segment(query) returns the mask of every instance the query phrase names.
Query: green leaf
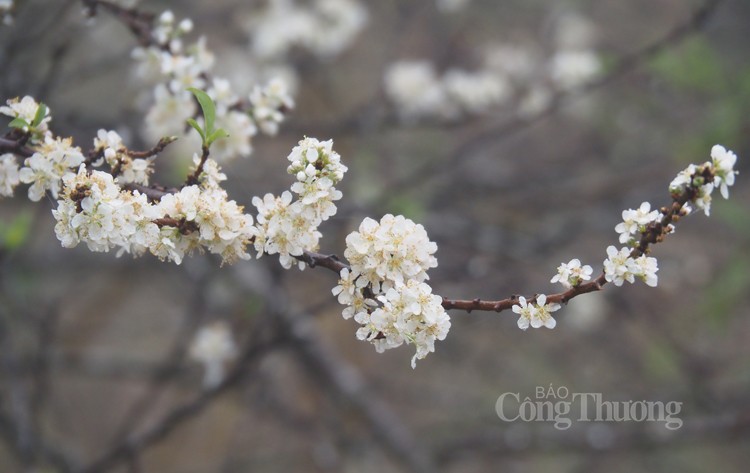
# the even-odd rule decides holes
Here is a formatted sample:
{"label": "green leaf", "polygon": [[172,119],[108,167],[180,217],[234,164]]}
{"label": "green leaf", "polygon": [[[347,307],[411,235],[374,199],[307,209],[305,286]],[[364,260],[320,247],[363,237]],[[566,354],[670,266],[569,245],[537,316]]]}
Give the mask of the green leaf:
{"label": "green leaf", "polygon": [[211,135],[214,131],[215,115],[215,105],[212,99],[204,92],[195,88],[187,88],[196,97],[201,107],[205,121],[205,136]]}
{"label": "green leaf", "polygon": [[215,130],[207,139],[207,145],[211,145],[216,140],[221,138],[225,138],[229,136],[228,132],[225,130],[220,128],[220,129]]}
{"label": "green leaf", "polygon": [[32,128],[35,128],[39,126],[46,115],[47,111],[47,107],[44,103],[40,103],[37,110],[31,125]]}
{"label": "green leaf", "polygon": [[201,137],[203,142],[206,143],[206,135],[204,131],[201,127],[194,119],[190,118],[186,122],[197,131]]}
{"label": "green leaf", "polygon": [[26,128],[30,126],[25,120],[19,117],[12,119],[12,121],[7,125],[12,128],[17,128],[21,129]]}
{"label": "green leaf", "polygon": [[27,240],[30,233],[32,221],[32,214],[28,212],[23,212],[5,226],[0,227],[1,246],[7,250],[12,251],[22,246]]}

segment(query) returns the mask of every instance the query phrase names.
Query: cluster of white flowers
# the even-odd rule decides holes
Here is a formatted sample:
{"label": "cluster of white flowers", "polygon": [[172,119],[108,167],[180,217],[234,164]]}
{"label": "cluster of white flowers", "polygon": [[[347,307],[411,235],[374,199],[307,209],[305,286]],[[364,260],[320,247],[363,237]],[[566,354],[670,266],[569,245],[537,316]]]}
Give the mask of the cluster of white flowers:
{"label": "cluster of white flowers", "polygon": [[656,274],[658,270],[657,259],[643,255],[636,258],[631,257],[632,249],[629,247],[624,247],[619,250],[614,246],[610,246],[606,249],[608,257],[604,262],[604,272],[606,281],[614,283],[616,286],[620,286],[626,281],[632,284],[636,277],[641,279],[648,285],[655,288],[659,280]]}
{"label": "cluster of white flowers", "polygon": [[429,353],[434,352],[435,340],[444,340],[450,328],[450,318],[442,306],[442,297],[433,294],[430,285],[410,278],[405,284],[400,284],[375,297],[380,305],[371,311],[359,311],[353,317],[361,326],[357,331],[357,338],[371,342],[379,353],[399,346],[406,342],[412,344],[417,348],[411,362],[412,369],[416,366],[416,360],[425,358]]}
{"label": "cluster of white flowers", "polygon": [[552,329],[556,326],[556,320],[551,316],[551,312],[559,310],[561,306],[557,303],[547,303],[546,299],[546,295],[542,294],[537,296],[535,301],[527,301],[525,297],[519,296],[519,304],[512,305],[512,311],[516,313],[520,316],[517,322],[519,329],[526,330],[530,326],[533,328],[539,328],[543,326]]}
{"label": "cluster of white flowers", "polygon": [[[642,254],[635,250],[640,244],[641,236],[650,231],[659,231],[662,235],[674,232],[674,226],[670,224],[663,228],[658,224],[665,216],[658,210],[651,210],[651,203],[643,202],[638,209],[627,209],[622,212],[623,221],[614,228],[619,234],[619,241],[628,245],[619,249],[612,245],[607,248],[607,258],[603,263],[605,280],[621,287],[626,282],[633,283],[636,278],[643,280],[648,286],[655,287],[658,283],[658,263],[655,258]],[[683,194],[689,198],[683,206],[681,214],[690,213],[689,202],[693,203],[708,215],[710,210],[711,192],[718,187],[723,197],[728,198],[728,187],[733,186],[737,172],[734,168],[738,156],[718,144],[711,148],[711,160],[701,165],[691,165],[679,173],[669,186],[670,192],[675,199],[683,199]],[[552,283],[559,282],[568,289],[591,279],[592,269],[589,265],[581,266],[580,260],[574,259],[567,263],[560,264],[556,275],[551,279]],[[528,303],[524,298],[520,298],[520,305],[513,306],[513,311],[522,315],[518,325],[523,329],[545,325],[552,329],[556,323],[552,320],[536,315],[538,311],[545,315],[544,310]],[[544,295],[537,298],[538,306],[544,306]],[[560,306],[555,304],[555,308],[549,311],[556,310]]]}
{"label": "cluster of white flowers", "polygon": [[256,85],[251,92],[249,99],[252,106],[253,118],[261,130],[268,135],[275,135],[278,131],[279,125],[283,120],[284,117],[283,112],[294,107],[294,100],[290,94],[285,81],[278,79],[274,79],[264,87]]}
{"label": "cluster of white flowers", "polygon": [[215,322],[200,329],[196,334],[191,344],[189,351],[190,358],[204,365],[204,371],[203,386],[208,389],[215,387],[223,381],[224,377],[225,364],[237,357],[237,348],[228,325],[222,322]]}
{"label": "cluster of white flowers", "polygon": [[[13,153],[0,155],[0,195],[11,196],[16,186],[23,182],[29,184],[29,198],[37,202],[47,192],[59,202],[53,213],[56,220],[56,233],[65,248],[84,243],[93,251],[118,250],[118,255],[126,252],[138,256],[148,252],[162,259],[181,263],[184,257],[196,250],[220,255],[223,263],[232,263],[239,259],[249,259],[248,246],[253,244],[258,253],[280,254],[281,264],[288,269],[305,250],[316,251],[321,234],[316,228],[336,213],[335,201],[341,199],[342,193],[335,188],[347,170],[332,147],[332,142],[308,138],[302,139],[287,157],[290,162],[287,171],[297,179],[288,191],[278,198],[268,194],[262,199],[255,197],[252,202],[258,209],[258,226],[226,192],[220,185],[226,178],[215,160],[194,155],[193,184],[184,186],[177,192],[166,194],[153,203],[143,193],[122,189],[121,185],[133,183],[147,185],[152,160],[131,157],[118,133],[101,129],[95,139],[89,168],[80,149],[72,146],[70,139],[55,138],[47,128],[48,116],[43,123],[45,133],[39,138],[28,138],[33,153],[20,168]],[[13,100],[2,110],[13,117],[32,122],[40,106],[28,96],[23,101]],[[114,174],[90,169],[105,162],[112,168]],[[213,92],[222,97],[220,83]],[[293,203],[292,193],[298,196]]]}
{"label": "cluster of white flowers", "polygon": [[77,174],[68,174],[63,178],[64,188],[57,207],[52,212],[56,221],[55,232],[63,247],[72,248],[84,241],[92,252],[105,252],[118,247],[118,253],[131,252],[136,256],[145,252],[159,233],[158,226],[152,222],[158,215],[154,207],[149,203],[144,195],[122,191],[115,182],[111,174],[95,170],[90,172],[82,165]]}
{"label": "cluster of white flowers", "polygon": [[423,282],[428,279],[427,270],[438,265],[434,255],[438,245],[430,241],[423,226],[403,217],[387,214],[379,222],[367,217],[361,224],[358,230],[347,235],[345,255],[351,267],[341,270],[339,283],[332,291],[340,303],[348,306],[343,312],[344,318],[354,318],[361,326],[357,333],[358,338],[372,342],[378,351],[396,347],[406,342],[415,345],[416,352],[411,365],[434,350],[434,341],[444,339],[450,327],[450,319],[442,306],[442,298],[432,294],[431,287]]}
{"label": "cluster of white flowers", "polygon": [[[293,202],[291,192],[285,191],[279,198],[268,193],[262,198],[254,197],[252,203],[258,209],[257,224],[257,233],[254,244],[259,256],[264,253],[279,254],[281,266],[288,269],[293,265],[295,258],[301,256],[305,250],[314,251],[318,249],[318,244],[321,234],[317,229],[320,224],[335,214],[337,210],[334,201],[339,200],[343,194],[334,187],[342,178],[348,168],[341,163],[339,154],[332,150],[332,140],[322,142],[313,138],[305,138],[293,149],[288,158],[291,163],[286,171],[296,177],[296,181],[291,187],[291,191],[299,197]],[[305,264],[300,261],[298,267],[304,269]]]}
{"label": "cluster of white flowers", "polygon": [[185,255],[200,247],[222,257],[222,262],[231,263],[239,259],[250,259],[246,249],[255,234],[252,217],[243,213],[242,207],[229,200],[225,191],[219,188],[202,188],[196,185],[183,187],[178,193],[164,195],[159,202],[152,203],[142,194],[121,189],[115,182],[111,174],[95,170],[90,172],[82,165],[78,173],[63,177],[64,191],[53,214],[57,222],[55,229],[58,238],[64,247],[74,247],[84,241],[91,251],[104,252],[117,247],[118,255],[126,252],[138,256],[148,251],[163,260],[170,260],[180,264]]}
{"label": "cluster of white flowers", "polygon": [[205,88],[216,104],[216,125],[228,132],[228,138],[217,142],[212,151],[213,158],[219,161],[226,161],[241,156],[249,156],[252,152],[252,140],[260,128],[264,133],[275,134],[284,117],[284,112],[294,107],[294,102],[281,81],[272,81],[268,87],[253,91],[244,101],[234,92],[228,80],[218,77],[210,78],[215,56],[207,49],[205,36],[188,46],[183,46],[182,37],[193,29],[192,21],[186,19],[177,23],[171,10],[159,15],[152,33],[154,45],[149,47],[137,47],[132,56],[140,63],[136,70],[142,79],[155,83],[152,104],[146,115],[144,132],[149,140],[157,140],[165,136],[184,136],[187,131],[184,121],[195,116],[198,110],[189,88]]}
{"label": "cluster of white flowers", "polygon": [[[484,60],[480,68],[472,72],[451,68],[441,76],[430,62],[425,60],[399,61],[390,65],[384,75],[384,84],[386,93],[404,120],[413,120],[428,117],[443,119],[454,119],[462,115],[484,113],[490,108],[510,104],[515,97],[519,97],[515,103],[517,114],[532,115],[539,112],[549,105],[556,91],[572,89],[592,80],[601,70],[600,60],[591,48],[593,27],[582,17],[572,14],[561,16],[557,24],[555,49],[544,61],[544,56],[523,45],[499,44],[488,45],[485,49]],[[466,2],[439,1],[438,6],[447,10],[464,7]]]}
{"label": "cluster of white flowers", "polygon": [[737,158],[736,154],[720,145],[714,145],[711,150],[711,160],[699,166],[692,164],[678,174],[676,178],[669,185],[670,192],[674,195],[682,194],[688,187],[692,189],[691,201],[708,216],[710,212],[713,189],[719,188],[722,196],[727,199],[729,195],[728,187],[733,186],[737,172],[734,168]]}
{"label": "cluster of white flowers", "polygon": [[651,206],[649,202],[643,202],[638,210],[629,209],[622,212],[623,221],[615,227],[615,231],[619,233],[619,242],[629,244],[645,230],[648,224],[658,221],[662,218],[662,214],[657,210],[651,210]]}
{"label": "cluster of white flowers", "polygon": [[404,119],[413,119],[429,116],[436,116],[442,118],[455,118],[463,113],[480,113],[507,100],[510,94],[509,85],[504,77],[485,71],[470,72],[458,69],[449,70],[440,78],[432,65],[429,61],[399,61],[390,65],[385,74],[384,81],[385,91]]}
{"label": "cluster of white flowers", "polygon": [[19,175],[20,182],[31,184],[28,191],[28,198],[33,201],[39,201],[48,190],[53,198],[57,198],[60,189],[61,179],[67,175],[71,174],[85,159],[78,147],[74,147],[70,138],[66,139],[54,138],[48,135],[40,145],[35,153],[24,161],[24,167],[20,168]]}
{"label": "cluster of white flowers", "polygon": [[9,197],[13,196],[15,187],[20,183],[19,168],[15,155],[7,153],[0,155],[0,196],[4,196]]}
{"label": "cluster of white flowers", "polygon": [[[233,200],[229,200],[226,191],[218,187],[204,188],[197,185],[182,187],[179,193],[165,195],[157,205],[160,214],[167,218],[175,219],[181,223],[176,226],[162,226],[160,234],[163,253],[156,255],[162,258],[171,259],[179,263],[184,255],[194,248],[206,248],[210,253],[222,256],[222,262],[232,263],[239,259],[247,260],[251,257],[246,248],[252,242],[256,232],[251,215],[243,213],[243,208]],[[197,225],[197,229],[184,236],[182,233],[186,224],[188,228],[192,224]]]}
{"label": "cluster of white flowers", "polygon": [[580,86],[598,75],[601,69],[601,65],[599,57],[592,51],[588,50],[562,50],[555,53],[550,62],[550,76],[555,86],[561,89],[572,89]]}
{"label": "cluster of white flowers", "polygon": [[[148,185],[149,177],[153,172],[153,157],[141,158],[135,159],[130,156],[119,134],[116,131],[100,129],[97,134],[97,138],[94,139],[94,151],[101,154],[102,158],[113,170],[117,170],[117,175],[116,179],[118,183],[125,184],[132,183],[144,185]],[[94,163],[95,166],[100,163]]]}
{"label": "cluster of white flowers", "polygon": [[[26,96],[21,99],[16,98],[8,100],[5,106],[0,107],[0,113],[18,120],[17,129],[28,134],[28,144],[35,152],[29,157],[24,159],[21,167],[13,154],[9,153],[0,156],[0,195],[12,196],[15,188],[19,183],[31,184],[28,190],[28,198],[33,201],[40,201],[47,191],[53,198],[57,198],[61,187],[61,179],[68,174],[72,174],[85,159],[80,149],[73,146],[71,138],[63,139],[54,137],[47,127],[51,119],[49,108],[37,103],[31,96]],[[33,128],[33,122],[44,110],[44,115]]]}
{"label": "cluster of white flowers", "polygon": [[368,13],[362,4],[356,0],[315,0],[306,5],[300,5],[294,0],[270,0],[266,9],[253,16],[248,26],[252,41],[253,52],[265,60],[282,58],[294,47],[304,48],[317,55],[326,58],[336,56],[349,46],[357,35],[367,23]]}
{"label": "cluster of white flowers", "polygon": [[552,283],[556,283],[558,282],[567,288],[573,287],[579,285],[582,281],[586,281],[590,280],[593,270],[591,266],[587,265],[582,266],[579,259],[573,259],[568,263],[563,263],[557,268],[558,272],[550,281]]}
{"label": "cluster of white flowers", "polygon": [[[6,105],[0,107],[0,113],[7,116],[20,119],[29,124],[33,122],[39,109],[39,104],[30,96],[25,96],[21,99],[15,98],[7,100]],[[40,134],[46,134],[48,131],[48,124],[51,119],[50,110],[46,107],[44,117],[36,127],[35,131]],[[25,132],[30,131],[28,126],[23,126],[19,128]]]}

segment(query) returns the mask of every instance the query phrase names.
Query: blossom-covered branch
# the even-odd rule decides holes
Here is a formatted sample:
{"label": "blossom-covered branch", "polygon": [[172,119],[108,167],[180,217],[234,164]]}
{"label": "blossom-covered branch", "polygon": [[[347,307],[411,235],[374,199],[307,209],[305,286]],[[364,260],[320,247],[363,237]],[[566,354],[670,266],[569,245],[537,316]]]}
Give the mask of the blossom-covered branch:
{"label": "blossom-covered branch", "polygon": [[[91,251],[152,256],[179,264],[192,253],[206,252],[220,256],[222,264],[251,259],[251,247],[257,256],[278,255],[282,268],[323,266],[340,276],[332,292],[344,307],[342,316],[358,323],[357,338],[371,342],[379,352],[410,343],[416,350],[411,366],[435,349],[435,342],[445,338],[451,325],[447,310],[515,311],[520,329],[556,326],[552,313],[574,297],[599,290],[609,282],[617,286],[640,279],[650,286],[656,286],[658,266],[649,249],[675,230],[673,224],[696,208],[709,214],[713,189],[728,197],[728,187],[734,185],[736,154],[718,145],[711,150],[711,161],[684,169],[670,185],[671,204],[653,211],[649,202],[623,212],[623,221],[615,227],[622,247],[608,246],[601,274],[592,280],[593,268],[577,259],[561,264],[550,282],[563,284],[565,291],[555,294],[513,295],[502,300],[452,299],[432,293],[428,271],[437,266],[436,247],[423,226],[400,215],[388,214],[377,220],[368,217],[346,239],[345,260],[319,253],[321,224],[335,215],[342,192],[336,188],[348,170],[331,142],[305,136],[289,153],[287,173],[294,178],[289,190],[277,196],[269,193],[250,200],[258,212],[251,216],[221,186],[226,179],[218,160],[250,153],[250,138],[257,128],[272,134],[283,117],[278,114],[290,107],[291,99],[275,86],[250,95],[249,101],[239,99],[227,81],[209,76],[213,58],[202,39],[185,49],[181,38],[193,28],[191,20],[176,21],[171,11],[156,17],[100,0],[87,0],[91,15],[99,6],[112,12],[138,36],[141,46],[134,54],[145,69],[154,66],[158,76],[155,92],[156,102],[146,116],[147,131],[159,142],[149,151],[131,151],[116,131],[100,129],[86,154],[69,139],[57,136],[50,130],[51,109],[29,96],[9,100],[0,113],[10,117],[9,130],[0,141],[0,196],[12,196],[19,185],[28,184],[27,197],[36,202],[47,196],[55,200],[55,234],[65,248],[85,244]],[[193,152],[193,166],[182,186],[169,189],[152,183],[153,161],[179,135],[184,135],[188,123],[201,139],[200,153]],[[220,337],[209,337],[205,348],[195,352],[198,359],[220,344],[226,357],[232,354]],[[216,364],[211,384],[218,379]]]}

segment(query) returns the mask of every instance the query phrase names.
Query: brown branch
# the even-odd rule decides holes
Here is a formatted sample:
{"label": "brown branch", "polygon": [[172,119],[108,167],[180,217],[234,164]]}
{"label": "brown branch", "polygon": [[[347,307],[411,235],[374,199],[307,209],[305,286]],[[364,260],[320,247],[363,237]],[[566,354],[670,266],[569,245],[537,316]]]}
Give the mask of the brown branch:
{"label": "brown branch", "polygon": [[205,143],[202,147],[202,153],[199,164],[194,172],[187,177],[185,185],[188,186],[198,184],[200,176],[203,172],[203,169],[210,152],[209,148]]}
{"label": "brown branch", "polygon": [[[671,231],[671,225],[684,215],[683,207],[686,203],[694,198],[697,190],[689,185],[682,194],[673,196],[673,205],[661,209],[663,216],[660,221],[650,225],[643,231],[637,245],[632,250],[630,256],[636,258],[649,252],[650,246],[659,242]],[[445,310],[481,311],[500,312],[510,309],[518,303],[519,295],[513,295],[501,300],[484,300],[477,298],[469,300],[453,299],[443,297],[442,305]],[[595,280],[577,285],[563,292],[546,295],[546,303],[556,303],[565,304],[570,300],[580,295],[601,290],[608,283],[603,272]],[[318,267],[323,267],[338,274],[343,268],[350,268],[336,256],[323,254],[315,252],[305,251],[303,255],[295,257],[299,260],[306,262],[311,268]],[[706,184],[712,181],[713,177],[707,169],[702,169],[702,176]],[[530,301],[536,301],[536,295],[525,298]]]}
{"label": "brown branch", "polygon": [[8,136],[0,137],[0,153],[12,153],[25,158],[33,155],[33,150],[25,145],[23,141],[19,139],[15,139]]}
{"label": "brown branch", "polygon": [[105,0],[81,0],[87,10],[89,16],[93,17],[97,14],[98,8],[102,8],[106,10],[126,25],[137,39],[140,45],[144,47],[153,46],[164,46],[156,43],[152,35],[153,23],[155,16],[154,14],[140,11],[135,8],[125,8],[115,3]]}
{"label": "brown branch", "polygon": [[152,148],[148,150],[140,151],[126,150],[125,153],[130,157],[136,159],[145,159],[159,154],[169,145],[179,138],[172,136],[161,138],[157,144]]}
{"label": "brown branch", "polygon": [[152,427],[140,434],[131,437],[116,445],[102,455],[88,466],[81,470],[82,473],[103,473],[130,459],[162,441],[178,428],[204,411],[218,397],[243,381],[250,366],[258,361],[271,350],[278,347],[285,341],[281,338],[276,336],[267,341],[260,341],[252,340],[248,342],[242,354],[235,365],[219,385],[214,388],[204,391],[194,399],[175,408],[164,416]]}

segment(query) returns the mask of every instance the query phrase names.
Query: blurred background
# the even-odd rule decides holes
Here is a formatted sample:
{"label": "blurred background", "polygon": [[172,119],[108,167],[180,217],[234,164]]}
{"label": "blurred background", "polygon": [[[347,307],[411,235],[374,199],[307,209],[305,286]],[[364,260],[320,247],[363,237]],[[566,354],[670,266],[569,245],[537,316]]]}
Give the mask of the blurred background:
{"label": "blurred background", "polygon": [[[223,164],[230,196],[249,208],[252,197],[289,188],[286,154],[304,135],[331,140],[348,168],[337,215],[322,225],[321,252],[343,255],[344,239],[365,218],[400,213],[424,225],[438,248],[438,267],[429,272],[434,293],[451,298],[502,299],[510,295],[559,292],[549,281],[559,264],[576,257],[599,272],[623,209],[669,203],[668,184],[687,164],[705,162],[714,143],[736,151],[740,173],[729,200],[715,199],[710,219],[698,213],[680,221],[676,233],[652,251],[660,266],[657,289],[638,283],[576,298],[559,312],[557,328],[519,331],[514,313],[450,313],[453,327],[434,352],[411,369],[411,346],[380,353],[354,337],[358,325],[340,316],[342,308],[330,294],[337,277],[325,269],[283,270],[273,255],[220,268],[218,259],[196,254],[179,265],[60,247],[50,214],[54,201],[30,202],[21,196],[0,203],[0,472],[72,472],[429,471],[452,472],[703,471],[744,472],[750,457],[750,270],[750,188],[745,181],[750,132],[750,3],[742,0],[708,1],[665,0],[467,1],[415,0],[360,2],[365,19],[335,50],[321,54],[298,43],[270,61],[259,48],[258,24],[267,14],[267,1],[182,1],[141,1],[137,8],[194,19],[194,37],[204,34],[216,58],[215,70],[244,92],[277,67],[295,89],[296,106],[275,136],[255,136],[252,156]],[[18,1],[14,25],[0,27],[0,98],[32,95],[52,109],[51,129],[88,150],[98,128],[117,129],[132,149],[145,149],[153,145],[143,134],[144,99],[130,51],[138,44],[124,25],[103,11],[91,22],[82,15],[80,1]],[[553,385],[577,393],[601,393],[605,400],[682,401],[683,428],[672,431],[659,422],[574,422],[568,430],[556,430],[551,422],[503,422],[494,411],[498,397],[507,391],[533,397],[537,388]],[[507,82],[502,101],[457,112],[407,113],[384,84],[387,72],[397,61],[428,61],[438,77],[451,70],[474,71],[530,63],[525,79]],[[195,334],[218,323],[230,328],[238,356],[226,361],[222,385],[204,389],[204,367],[189,356]],[[173,185],[183,177],[193,151],[188,144],[159,159],[154,181]],[[554,57],[571,44],[595,58],[595,66],[567,69],[571,81],[555,81]]]}

